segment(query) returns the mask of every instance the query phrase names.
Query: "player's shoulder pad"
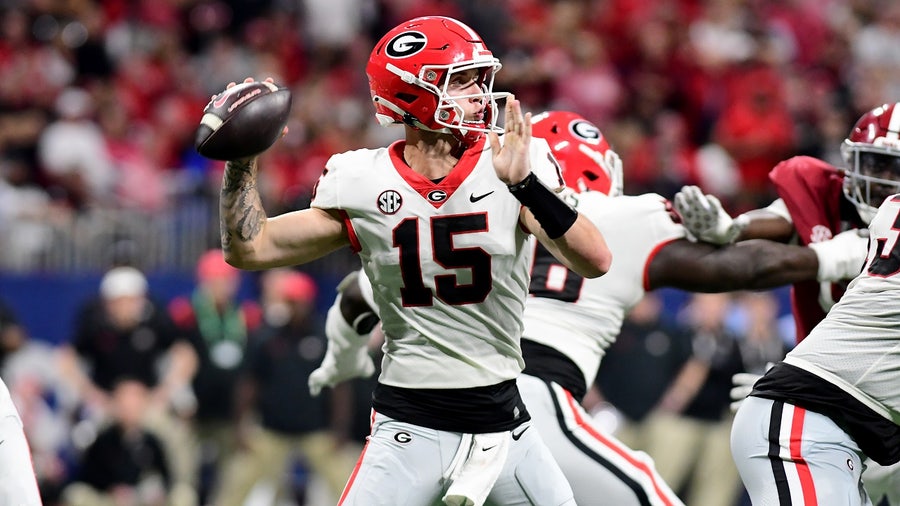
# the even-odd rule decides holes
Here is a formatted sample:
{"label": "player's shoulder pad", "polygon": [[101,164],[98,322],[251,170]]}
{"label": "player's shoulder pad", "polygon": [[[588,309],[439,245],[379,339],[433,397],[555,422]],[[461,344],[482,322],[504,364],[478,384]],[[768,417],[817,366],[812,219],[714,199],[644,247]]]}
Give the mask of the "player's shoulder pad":
{"label": "player's shoulder pad", "polygon": [[530,158],[532,162],[532,171],[547,187],[556,192],[558,192],[565,188],[565,182],[562,176],[562,171],[561,167],[551,152],[549,145],[545,139],[533,137],[529,146],[530,154]]}
{"label": "player's shoulder pad", "polygon": [[340,153],[333,154],[326,163],[326,168],[329,172],[334,171],[348,172],[359,171],[365,171],[380,156],[389,156],[386,148],[371,149],[365,148],[361,148]]}
{"label": "player's shoulder pad", "polygon": [[822,160],[807,156],[795,156],[778,163],[771,171],[769,177],[773,182],[777,182],[787,180],[798,180],[811,181],[825,178],[836,175],[840,175],[842,170]]}
{"label": "player's shoulder pad", "polygon": [[878,237],[888,237],[895,228],[896,215],[900,209],[900,194],[893,194],[885,199],[878,209],[876,214],[870,223],[869,228],[871,235]]}

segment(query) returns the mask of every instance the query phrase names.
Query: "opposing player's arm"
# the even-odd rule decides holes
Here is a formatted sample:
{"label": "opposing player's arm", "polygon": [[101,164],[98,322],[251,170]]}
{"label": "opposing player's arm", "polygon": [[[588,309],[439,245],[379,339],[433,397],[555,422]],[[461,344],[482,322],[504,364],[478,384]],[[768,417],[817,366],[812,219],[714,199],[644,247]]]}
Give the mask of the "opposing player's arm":
{"label": "opposing player's arm", "polygon": [[799,246],[791,246],[764,240],[748,240],[724,247],[681,239],[667,244],[656,253],[648,268],[648,284],[651,289],[670,287],[699,292],[719,292],[749,289],[765,289],[816,278],[818,271],[818,257],[812,249]]}
{"label": "opposing player's arm", "polygon": [[749,211],[743,214],[746,225],[737,238],[737,241],[743,241],[751,239],[765,239],[778,242],[785,243],[789,242],[793,237],[795,232],[793,223],[780,214],[767,207]]}
{"label": "opposing player's arm", "polygon": [[716,292],[749,289],[764,289],[809,280],[828,281],[832,282],[856,277],[865,261],[868,239],[856,230],[849,230],[828,241],[813,244],[808,247],[787,245],[767,240],[750,240],[723,247],[681,239],[667,244],[658,251],[648,266],[648,284],[650,288],[671,287],[700,292]]}
{"label": "opposing player's arm", "polygon": [[336,212],[314,208],[296,211],[269,218],[263,208],[257,185],[258,156],[248,159],[230,161],[226,163],[220,200],[221,241],[226,260],[235,267],[252,270],[299,264],[311,261],[349,244],[348,234],[343,221]]}
{"label": "opposing player's arm", "polygon": [[601,233],[587,218],[580,214],[568,230],[560,237],[551,239],[541,225],[528,208],[523,206],[519,217],[529,231],[534,234],[544,247],[565,266],[582,276],[588,278],[598,277],[604,274],[609,270],[612,260],[612,255]]}

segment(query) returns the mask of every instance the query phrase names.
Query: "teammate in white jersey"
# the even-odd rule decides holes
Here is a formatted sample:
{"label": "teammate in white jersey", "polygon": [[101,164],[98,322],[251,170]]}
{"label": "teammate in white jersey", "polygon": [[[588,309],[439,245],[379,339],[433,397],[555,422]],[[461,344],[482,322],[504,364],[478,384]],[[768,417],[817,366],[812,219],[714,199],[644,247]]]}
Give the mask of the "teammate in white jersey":
{"label": "teammate in white jersey", "polygon": [[366,69],[378,120],[383,124],[404,124],[406,138],[386,148],[333,155],[318,182],[310,208],[267,219],[256,188],[257,158],[227,162],[221,201],[223,249],[229,262],[241,268],[258,269],[308,262],[346,245],[358,252],[366,272],[377,286],[373,297],[383,320],[386,358],[374,396],[372,434],[339,502],[348,505],[426,505],[442,499],[449,504],[482,504],[489,495],[493,504],[574,504],[570,487],[535,430],[518,439],[531,420],[514,382],[524,365],[519,345],[531,254],[530,238],[532,234],[564,263],[590,279],[607,271],[612,258],[597,227],[559,199],[536,175],[556,188],[563,185],[545,141],[532,142],[530,118],[512,96],[507,97],[502,138],[494,127],[497,117],[493,78],[501,65],[471,28],[449,17],[422,17],[405,22],[388,32],[375,46]]}
{"label": "teammate in white jersey", "polygon": [[[539,245],[533,261],[522,345],[526,366],[518,384],[535,425],[566,474],[579,504],[652,505],[678,505],[682,503],[660,478],[647,455],[631,450],[593,423],[579,403],[594,380],[605,349],[616,339],[626,313],[641,299],[645,291],[666,286],[706,292],[768,288],[805,279],[837,280],[850,277],[864,261],[859,248],[846,248],[846,242],[866,241],[854,233],[810,248],[756,240],[725,248],[690,241],[667,200],[658,195],[622,196],[622,164],[597,127],[575,113],[551,112],[538,115],[533,120],[534,135],[545,139],[562,168],[567,187],[565,198],[601,229],[615,259],[607,275],[589,280],[568,269]],[[313,391],[347,378],[372,373],[360,335],[372,327],[372,314],[363,300],[371,289],[362,275],[359,284],[345,288],[329,312],[326,330],[331,346],[322,367],[310,376]],[[377,292],[379,283],[371,282]]]}
{"label": "teammate in white jersey", "polygon": [[868,259],[860,275],[851,282],[843,296],[820,323],[785,358],[762,377],[737,412],[732,431],[732,453],[754,504],[805,505],[872,505],[861,480],[865,456],[884,466],[900,462],[900,378],[897,363],[900,346],[900,238],[900,193],[885,199],[869,226],[870,236]]}
{"label": "teammate in white jersey", "polygon": [[5,383],[0,378],[0,505],[31,506],[38,506],[42,504],[31,458],[31,454],[23,428],[22,422]]}

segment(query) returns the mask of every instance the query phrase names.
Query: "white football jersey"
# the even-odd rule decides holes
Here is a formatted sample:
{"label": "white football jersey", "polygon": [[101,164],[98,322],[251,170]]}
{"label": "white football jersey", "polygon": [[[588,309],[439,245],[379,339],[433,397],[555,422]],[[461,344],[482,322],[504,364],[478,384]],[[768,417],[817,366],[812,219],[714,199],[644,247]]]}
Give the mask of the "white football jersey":
{"label": "white football jersey", "polygon": [[860,275],[851,282],[842,298],[833,306],[825,318],[787,356],[784,361],[818,376],[842,389],[886,418],[900,424],[900,313],[900,195],[895,195],[884,202],[870,225],[870,246],[866,265]]}
{"label": "white football jersey", "polygon": [[612,263],[609,271],[599,278],[586,279],[568,270],[539,246],[532,271],[531,293],[526,303],[524,337],[562,352],[581,369],[587,385],[593,384],[602,356],[619,334],[625,315],[643,296],[646,290],[646,270],[656,251],[668,242],[686,237],[685,227],[674,221],[667,200],[658,194],[610,197],[596,191],[567,195],[566,199],[583,215],[591,220],[602,233],[612,254]]}
{"label": "white football jersey", "polygon": [[[332,156],[316,187],[312,207],[340,210],[347,220],[351,242],[361,257],[363,268],[372,283],[375,301],[386,338],[380,383],[407,388],[465,388],[490,385],[515,378],[524,366],[519,345],[532,250],[528,245],[529,235],[519,221],[521,205],[494,172],[490,144],[483,141],[468,150],[449,175],[436,184],[410,169],[402,158],[404,142],[399,141],[386,148],[357,150]],[[546,142],[535,138],[531,144],[531,169],[553,190],[563,184]]]}

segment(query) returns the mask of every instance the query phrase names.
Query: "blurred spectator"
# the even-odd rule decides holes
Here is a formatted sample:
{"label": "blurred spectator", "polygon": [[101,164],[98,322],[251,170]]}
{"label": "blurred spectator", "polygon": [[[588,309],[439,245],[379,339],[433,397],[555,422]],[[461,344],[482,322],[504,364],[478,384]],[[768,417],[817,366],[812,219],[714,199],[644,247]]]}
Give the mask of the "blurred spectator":
{"label": "blurred spectator", "polygon": [[608,350],[598,371],[597,382],[602,397],[614,406],[624,418],[614,434],[629,447],[639,450],[646,449],[647,418],[691,354],[690,336],[684,328],[665,319],[662,297],[655,292],[650,292],[633,308],[624,321],[619,336]]}
{"label": "blurred spectator", "polygon": [[[174,325],[165,311],[149,298],[147,280],[140,271],[132,267],[122,266],[110,269],[101,279],[99,299],[92,299],[79,312],[74,338],[59,348],[60,369],[67,386],[73,388],[84,404],[87,418],[97,424],[107,424],[110,414],[112,389],[120,378],[127,377],[142,382],[149,390],[148,425],[164,443],[172,459],[171,466],[174,485],[191,490],[189,464],[174,451],[187,447],[187,433],[183,424],[173,415],[172,408],[184,408],[180,401],[195,371],[197,358],[188,340]],[[82,361],[89,365],[89,373],[83,370]]]}
{"label": "blurred spectator", "polygon": [[739,342],[739,346],[745,372],[756,374],[763,374],[767,369],[769,364],[777,363],[782,360],[790,348],[780,329],[779,312],[779,303],[773,292],[767,291],[760,292],[742,292],[737,300],[737,320],[730,325],[735,331],[739,331],[742,338]]}
{"label": "blurred spectator", "polygon": [[294,459],[302,459],[304,465],[327,483],[333,502],[339,497],[358,454],[359,446],[346,444],[352,412],[350,384],[343,384],[332,390],[330,396],[311,397],[307,385],[307,377],[321,362],[326,346],[322,319],[316,311],[317,286],[310,276],[296,271],[278,270],[265,273],[264,292],[268,294],[266,308],[267,321],[249,344],[248,355],[238,391],[238,407],[237,430],[242,444],[241,450],[230,463],[220,494],[214,504],[220,506],[240,506],[254,485],[264,480],[274,483],[284,496],[284,477]]}
{"label": "blurred spectator", "polygon": [[261,310],[254,301],[239,302],[237,298],[241,280],[241,272],[225,262],[222,250],[214,249],[206,252],[198,259],[196,270],[196,286],[191,296],[180,296],[170,302],[169,311],[181,334],[188,336],[199,361],[197,371],[191,383],[196,400],[196,411],[193,418],[194,446],[180,450],[199,458],[192,480],[199,485],[201,501],[205,501],[210,489],[221,476],[221,465],[235,452],[236,444],[233,428],[235,388],[243,362],[249,336],[258,326],[261,320]]}
{"label": "blurred spectator", "polygon": [[69,481],[75,452],[71,441],[72,421],[76,406],[76,400],[61,389],[59,373],[53,360],[54,350],[50,345],[30,338],[27,343],[7,360],[1,373],[8,386],[13,402],[17,407],[31,452],[31,457],[42,500],[45,506],[58,504],[62,488]]}
{"label": "blurred spectator", "polygon": [[29,171],[25,160],[19,157],[4,159],[0,157],[0,234],[7,237],[15,237],[14,241],[7,241],[0,252],[0,268],[15,270],[27,270],[38,266],[40,257],[50,246],[52,239],[52,222],[66,221],[66,212],[58,206],[54,206],[49,195],[44,189],[29,181]]}
{"label": "blurred spectator", "polygon": [[92,118],[94,113],[94,99],[88,91],[80,88],[67,88],[56,98],[55,109],[58,119],[50,124],[42,133],[38,143],[40,162],[51,182],[52,187],[58,189],[60,196],[76,209],[82,210],[106,202],[115,182],[116,177],[108,149],[100,128]]}
{"label": "blurred spectator", "polygon": [[734,159],[741,177],[738,208],[754,209],[774,200],[775,194],[768,178],[769,171],[790,153],[794,144],[794,123],[784,99],[783,80],[774,68],[757,64],[749,64],[744,68],[735,71],[729,101],[714,125],[714,140],[724,148]]}
{"label": "blurred spectator", "polygon": [[900,96],[900,55],[896,50],[900,41],[900,3],[890,0],[876,0],[870,3],[873,14],[870,24],[863,26],[852,40],[852,49],[856,68],[854,69],[861,85],[864,80],[867,86],[875,86],[872,90],[873,99],[884,101]]}
{"label": "blurred spectator", "polygon": [[25,329],[19,322],[13,310],[0,298],[0,369],[4,366],[9,356],[22,348],[26,342],[27,336]]}
{"label": "blurred spectator", "polygon": [[692,294],[684,310],[685,322],[692,334],[692,354],[660,400],[649,420],[646,445],[643,449],[653,457],[660,475],[689,505],[728,506],[734,504],[741,489],[740,480],[730,452],[730,433],[732,417],[729,408],[733,375],[744,370],[737,339],[726,327],[726,320],[729,314],[731,295],[727,294]]}
{"label": "blurred spectator", "polygon": [[76,480],[63,491],[64,504],[68,506],[192,506],[197,503],[193,497],[181,497],[173,491],[171,474],[165,449],[160,439],[144,427],[143,416],[151,401],[149,391],[143,381],[122,376],[117,379],[111,393],[111,422],[84,451]]}

